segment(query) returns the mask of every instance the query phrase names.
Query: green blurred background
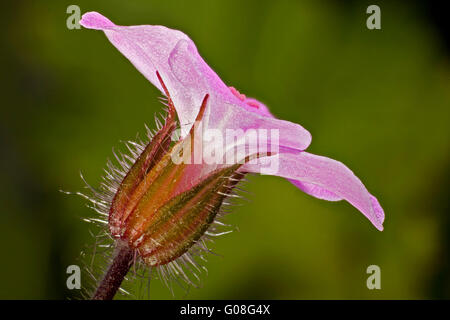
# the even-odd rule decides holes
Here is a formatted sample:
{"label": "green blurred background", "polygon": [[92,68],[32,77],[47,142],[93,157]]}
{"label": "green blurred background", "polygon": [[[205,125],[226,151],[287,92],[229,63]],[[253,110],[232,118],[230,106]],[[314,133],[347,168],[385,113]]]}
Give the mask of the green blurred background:
{"label": "green blurred background", "polygon": [[[0,142],[1,146],[0,169],[0,298],[51,299],[78,298],[80,293],[66,289],[66,266],[79,263],[80,250],[94,242],[89,233],[90,226],[80,220],[93,214],[82,198],[61,194],[58,190],[82,191],[81,170],[90,183],[97,185],[112,147],[120,147],[119,141],[135,138],[137,132],[144,133],[144,122],[153,127],[153,114],[163,108],[156,98],[161,95],[106,39],[103,33],[90,30],[70,30],[66,28],[66,6],[77,3],[83,12],[96,10],[122,25],[161,24],[184,31],[195,41],[201,54],[226,83],[265,102],[277,117],[301,124],[314,135],[310,152],[331,157],[347,164],[379,199],[386,212],[385,231],[379,232],[354,208],[346,202],[327,202],[310,197],[279,177],[253,176],[247,186],[250,202],[236,208],[225,220],[241,230],[219,238],[213,249],[223,256],[210,256],[207,264],[209,275],[203,275],[204,285],[176,298],[233,299],[365,299],[450,298],[449,139],[450,75],[448,46],[426,6],[410,1],[221,1],[80,1],[10,1],[2,10],[2,26]],[[374,2],[381,7],[382,30],[367,30],[365,8]],[[368,290],[366,268],[373,263],[381,267],[381,290]],[[158,281],[152,281],[151,299],[173,298],[168,290]]]}

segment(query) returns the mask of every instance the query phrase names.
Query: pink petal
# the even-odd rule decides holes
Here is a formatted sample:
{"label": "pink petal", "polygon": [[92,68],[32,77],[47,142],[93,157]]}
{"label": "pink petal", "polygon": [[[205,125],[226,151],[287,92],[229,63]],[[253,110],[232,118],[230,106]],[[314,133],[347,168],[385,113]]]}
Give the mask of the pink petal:
{"label": "pink petal", "polygon": [[108,19],[100,14],[96,12],[89,12],[85,14],[84,14],[80,22],[80,24],[86,28],[101,30],[102,30],[115,27],[116,25],[113,23]]}
{"label": "pink petal", "polygon": [[306,149],[312,140],[309,132],[299,125],[286,121],[275,119],[264,105],[256,100],[249,98],[241,99],[234,94],[205,62],[198,53],[194,43],[184,33],[161,26],[144,25],[140,26],[118,26],[95,11],[84,14],[80,23],[87,28],[103,30],[110,41],[149,81],[163,92],[162,88],[156,76],[156,71],[159,72],[172,98],[180,120],[183,135],[187,134],[197,114],[202,101],[206,94],[210,94],[209,106],[206,117],[206,128],[235,129],[256,129],[261,128],[278,129],[280,140],[270,142],[285,147],[300,150]]}
{"label": "pink petal", "polygon": [[310,195],[320,199],[331,201],[339,201],[343,199],[332,192],[328,190],[318,186],[318,185],[310,183],[302,182],[298,180],[293,180],[289,179],[289,181],[304,192]]}
{"label": "pink petal", "polygon": [[[365,215],[379,231],[383,230],[384,212],[382,208],[375,197],[370,194],[362,183],[353,173],[350,169],[340,162],[332,159],[304,152],[297,152],[293,153],[285,153],[279,154],[279,163],[278,172],[273,174],[288,179],[301,189],[307,193],[318,198],[334,201],[344,199],[350,203]],[[246,164],[243,170],[259,173],[263,164],[254,165]]]}

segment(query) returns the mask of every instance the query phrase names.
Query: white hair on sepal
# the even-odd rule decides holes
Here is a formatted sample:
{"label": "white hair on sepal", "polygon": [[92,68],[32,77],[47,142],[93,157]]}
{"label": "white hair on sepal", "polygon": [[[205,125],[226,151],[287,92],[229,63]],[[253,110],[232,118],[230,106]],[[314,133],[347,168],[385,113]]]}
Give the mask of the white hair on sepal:
{"label": "white hair on sepal", "polygon": [[[237,172],[228,177],[222,177],[230,182],[226,187],[227,192],[218,192],[218,194],[224,196],[222,203],[213,220],[206,231],[191,247],[188,251],[172,261],[164,265],[158,266],[153,268],[156,272],[158,277],[169,290],[173,296],[175,296],[174,285],[176,284],[186,295],[191,287],[200,288],[203,286],[202,273],[209,274],[205,264],[207,261],[206,255],[212,254],[221,257],[223,256],[210,249],[207,243],[214,244],[215,240],[236,230],[240,230],[236,227],[222,222],[224,217],[232,211],[227,207],[240,206],[240,199],[247,199],[238,193],[246,192],[240,188],[236,189],[236,185],[247,182],[244,178],[245,174]],[[210,203],[205,206],[210,211],[216,209]]]}
{"label": "white hair on sepal", "polygon": [[[236,227],[225,223],[221,221],[230,211],[223,207],[241,205],[235,201],[244,198],[240,195],[236,194],[234,190],[237,184],[245,181],[243,173],[237,172],[231,176],[222,178],[227,180],[231,183],[225,188],[229,190],[228,194],[223,192],[219,193],[225,197],[213,221],[209,226],[205,233],[193,244],[189,250],[174,260],[165,265],[155,267],[159,278],[174,296],[174,284],[176,284],[187,294],[190,287],[199,288],[203,287],[202,273],[209,274],[205,264],[207,261],[206,254],[210,254],[222,257],[222,256],[209,248],[207,242],[214,244],[216,239],[240,229]],[[215,209],[210,203],[205,206],[209,210]],[[242,190],[237,191],[242,193]]]}
{"label": "white hair on sepal", "polygon": [[[221,221],[230,212],[229,207],[241,205],[236,200],[242,199],[242,195],[245,191],[235,186],[244,182],[245,174],[238,171],[228,176],[222,177],[227,183],[223,189],[216,193],[223,198],[220,206],[216,207],[211,204],[206,204],[206,209],[215,214],[214,220],[210,224],[207,229],[193,245],[182,255],[166,264],[153,267],[147,266],[136,250],[131,268],[124,280],[119,291],[123,298],[134,298],[145,297],[149,299],[150,284],[152,279],[159,278],[175,297],[175,287],[180,288],[186,296],[192,287],[200,289],[203,285],[203,275],[208,273],[205,263],[209,254],[222,256],[209,248],[218,238],[239,229]],[[129,170],[144,151],[146,147],[156,133],[151,131],[145,124],[146,136],[143,142],[136,134],[136,139],[123,142],[126,152],[112,150],[115,161],[107,160],[102,178],[98,188],[94,188],[81,176],[87,190],[87,194],[79,192],[74,193],[88,200],[88,205],[96,214],[92,217],[85,218],[84,220],[94,225],[99,231],[97,235],[91,233],[94,239],[94,246],[83,251],[82,256],[90,263],[84,263],[84,269],[90,284],[83,283],[85,295],[90,297],[113,259],[115,242],[109,232],[108,223],[109,213],[113,200]],[[172,138],[172,142],[179,141],[181,130],[174,130],[178,137]],[[155,122],[159,130],[162,124],[156,115]]]}
{"label": "white hair on sepal", "polygon": [[[113,259],[115,241],[109,233],[108,224],[109,211],[115,195],[118,191],[123,180],[131,167],[145,149],[147,145],[153,138],[155,134],[144,124],[146,131],[146,137],[143,142],[137,133],[135,141],[120,141],[125,145],[126,153],[112,149],[115,160],[115,163],[108,158],[98,188],[94,187],[88,183],[80,171],[80,176],[87,192],[71,192],[59,190],[66,194],[80,196],[88,201],[87,206],[95,212],[94,216],[81,218],[82,220],[94,226],[97,233],[89,232],[94,240],[94,244],[86,247],[82,250],[78,259],[84,273],[82,289],[80,293],[81,297],[86,299],[90,299],[103,275],[107,268],[111,263]],[[139,257],[136,255],[133,263],[134,271],[134,275],[141,273],[149,274],[148,280],[151,275],[151,269],[147,266],[145,266]],[[123,295],[132,296],[125,288],[130,281],[125,280],[118,292]],[[164,115],[159,114],[160,119],[155,115],[156,126],[161,127],[162,125],[160,118]]]}

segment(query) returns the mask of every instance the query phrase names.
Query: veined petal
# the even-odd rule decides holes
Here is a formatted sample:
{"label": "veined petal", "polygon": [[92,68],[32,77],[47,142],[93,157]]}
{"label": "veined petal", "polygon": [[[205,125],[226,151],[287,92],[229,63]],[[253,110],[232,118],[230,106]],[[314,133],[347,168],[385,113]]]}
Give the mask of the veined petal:
{"label": "veined petal", "polygon": [[[342,163],[332,159],[304,152],[294,152],[290,153],[281,153],[278,158],[279,164],[277,172],[272,174],[288,179],[305,192],[317,198],[335,201],[344,199],[350,203],[366,216],[378,230],[383,231],[384,212],[376,198],[369,193],[358,177],[356,177],[352,171]],[[246,164],[242,169],[248,172],[254,172],[259,173],[263,164],[261,161],[260,164]]]}
{"label": "veined petal", "polygon": [[298,180],[287,179],[289,180],[289,181],[304,192],[317,198],[320,199],[331,201],[338,201],[343,200],[342,197],[337,196],[336,194],[315,184],[311,183],[302,182]]}
{"label": "veined petal", "polygon": [[203,98],[206,94],[210,95],[210,107],[205,119],[207,128],[232,129],[257,129],[262,128],[279,130],[279,141],[269,142],[281,146],[299,150],[307,149],[311,141],[311,136],[309,132],[299,125],[291,122],[275,119],[264,105],[257,100],[249,98],[239,99],[232,91],[205,62],[198,53],[196,46],[190,38],[182,32],[161,26],[144,25],[140,26],[118,26],[97,12],[89,12],[83,15],[80,24],[87,28],[103,30],[110,41],[151,83],[164,93],[163,89],[156,75],[157,70],[167,87],[175,106],[179,118],[183,136],[189,132],[197,114]]}

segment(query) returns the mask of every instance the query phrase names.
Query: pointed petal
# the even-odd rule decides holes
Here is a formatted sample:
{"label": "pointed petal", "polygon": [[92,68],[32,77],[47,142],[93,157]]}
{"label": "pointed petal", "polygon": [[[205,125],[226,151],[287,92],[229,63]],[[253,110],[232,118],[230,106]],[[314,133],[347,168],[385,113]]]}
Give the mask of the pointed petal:
{"label": "pointed petal", "polygon": [[203,98],[206,94],[210,94],[210,108],[206,118],[208,128],[233,129],[254,129],[263,128],[279,130],[279,140],[271,143],[299,150],[305,150],[311,142],[311,136],[309,132],[299,125],[286,121],[275,119],[264,105],[252,98],[238,99],[199,55],[194,43],[184,33],[161,26],[144,25],[140,26],[118,26],[95,11],[84,14],[80,23],[87,28],[103,30],[110,41],[148,80],[164,93],[161,85],[156,76],[158,70],[171,95],[179,117],[183,136],[188,133],[197,114]]}
{"label": "pointed petal", "polygon": [[[365,215],[379,231],[383,230],[384,212],[382,208],[375,197],[370,194],[362,183],[354,174],[350,169],[340,162],[332,159],[304,152],[297,152],[293,153],[283,153],[279,155],[279,163],[278,171],[273,174],[288,179],[301,189],[307,193],[318,198],[334,201],[344,199],[350,203]],[[260,172],[262,164],[254,165],[247,164],[242,168],[249,172]]]}

